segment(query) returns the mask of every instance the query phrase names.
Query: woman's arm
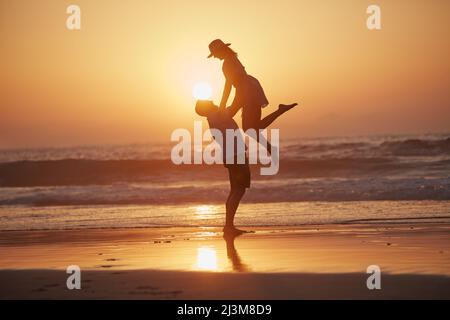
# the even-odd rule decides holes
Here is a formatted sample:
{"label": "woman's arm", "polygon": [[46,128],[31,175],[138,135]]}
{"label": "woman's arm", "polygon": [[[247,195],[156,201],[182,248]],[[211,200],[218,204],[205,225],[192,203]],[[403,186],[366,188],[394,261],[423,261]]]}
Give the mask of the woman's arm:
{"label": "woman's arm", "polygon": [[233,118],[237,112],[241,109],[242,105],[242,104],[237,101],[236,96],[235,96],[234,100],[230,107],[227,108],[228,113],[231,118]]}
{"label": "woman's arm", "polygon": [[223,92],[222,99],[220,104],[219,109],[223,111],[224,109],[225,111],[226,104],[228,100],[229,96],[231,92],[232,86],[230,82],[226,80]]}

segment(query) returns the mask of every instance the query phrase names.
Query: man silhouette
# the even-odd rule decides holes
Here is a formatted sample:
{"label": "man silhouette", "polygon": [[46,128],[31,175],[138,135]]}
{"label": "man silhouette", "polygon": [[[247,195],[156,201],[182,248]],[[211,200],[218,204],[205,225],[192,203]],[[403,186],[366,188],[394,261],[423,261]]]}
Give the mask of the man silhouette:
{"label": "man silhouette", "polygon": [[[222,134],[222,143],[219,144],[222,150],[224,166],[228,169],[230,184],[230,192],[226,202],[226,222],[223,231],[225,235],[237,235],[247,232],[239,229],[234,226],[234,218],[240,202],[250,184],[251,176],[247,158],[244,154],[245,164],[238,164],[239,152],[243,151],[235,149],[238,145],[245,146],[243,137],[241,133],[236,134],[234,144],[235,150],[227,150],[226,143],[226,130],[231,129],[235,130],[239,129],[238,125],[233,119],[228,111],[219,111],[218,106],[214,105],[212,101],[200,100],[196,103],[195,111],[199,115],[207,118],[210,129],[214,129],[219,130]],[[232,163],[226,163],[231,157]]]}

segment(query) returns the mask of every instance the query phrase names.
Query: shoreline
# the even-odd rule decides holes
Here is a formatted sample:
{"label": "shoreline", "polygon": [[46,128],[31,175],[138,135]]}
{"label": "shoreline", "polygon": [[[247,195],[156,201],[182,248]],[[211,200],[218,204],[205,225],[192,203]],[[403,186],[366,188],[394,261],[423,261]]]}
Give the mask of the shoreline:
{"label": "shoreline", "polygon": [[[0,206],[0,229],[5,230],[39,231],[50,230],[114,229],[121,228],[134,229],[150,227],[185,227],[189,228],[202,227],[223,227],[225,216],[225,207],[223,203],[215,204],[207,202],[207,204],[157,205],[100,205],[54,206]],[[286,228],[293,226],[300,228],[318,225],[341,225],[358,224],[387,225],[400,223],[405,224],[422,224],[426,223],[439,224],[450,223],[449,205],[450,201],[423,200],[419,201],[380,201],[308,202],[281,202],[253,203],[243,202],[240,206],[236,221],[241,228],[249,227],[254,229],[263,228]]]}
{"label": "shoreline", "polygon": [[[438,221],[441,219],[450,219],[450,216],[426,217],[384,218],[376,219],[358,219],[340,222],[331,223],[327,222],[321,223],[302,224],[286,225],[250,225],[236,224],[236,228],[247,230],[251,233],[255,230],[279,229],[287,231],[293,229],[316,229],[322,227],[343,227],[347,226],[354,227],[366,227],[383,228],[409,226],[414,226],[418,225],[423,226],[450,226],[450,221]],[[29,229],[0,229],[0,233],[34,233],[57,232],[106,231],[147,230],[176,230],[177,233],[183,230],[190,232],[194,229],[212,229],[216,234],[220,233],[224,225],[153,225],[140,226],[94,227],[55,228]]]}

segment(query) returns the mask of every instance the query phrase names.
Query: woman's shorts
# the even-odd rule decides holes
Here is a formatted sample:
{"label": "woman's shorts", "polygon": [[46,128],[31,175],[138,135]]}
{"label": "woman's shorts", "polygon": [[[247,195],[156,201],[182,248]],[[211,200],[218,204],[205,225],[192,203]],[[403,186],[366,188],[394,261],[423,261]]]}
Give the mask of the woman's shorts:
{"label": "woman's shorts", "polygon": [[266,107],[269,103],[262,87],[257,79],[251,76],[247,76],[249,77],[244,81],[239,86],[236,90],[236,95],[234,103],[242,107],[243,129],[246,130],[250,128],[259,129],[255,127],[261,118],[261,108]]}
{"label": "woman's shorts", "polygon": [[247,79],[241,81],[241,83],[237,86],[236,91],[236,95],[235,99],[237,104],[245,108],[249,106],[263,108],[269,104],[268,100],[260,83],[257,79],[249,75],[248,74]]}

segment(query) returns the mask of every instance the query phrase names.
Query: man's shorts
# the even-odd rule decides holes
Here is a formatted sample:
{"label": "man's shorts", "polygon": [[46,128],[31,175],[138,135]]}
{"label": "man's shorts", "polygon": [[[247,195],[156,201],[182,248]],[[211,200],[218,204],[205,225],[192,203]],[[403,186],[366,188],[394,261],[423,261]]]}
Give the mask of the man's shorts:
{"label": "man's shorts", "polygon": [[227,170],[228,169],[231,188],[250,188],[251,175],[249,165],[247,164],[229,164],[231,165],[226,165]]}

